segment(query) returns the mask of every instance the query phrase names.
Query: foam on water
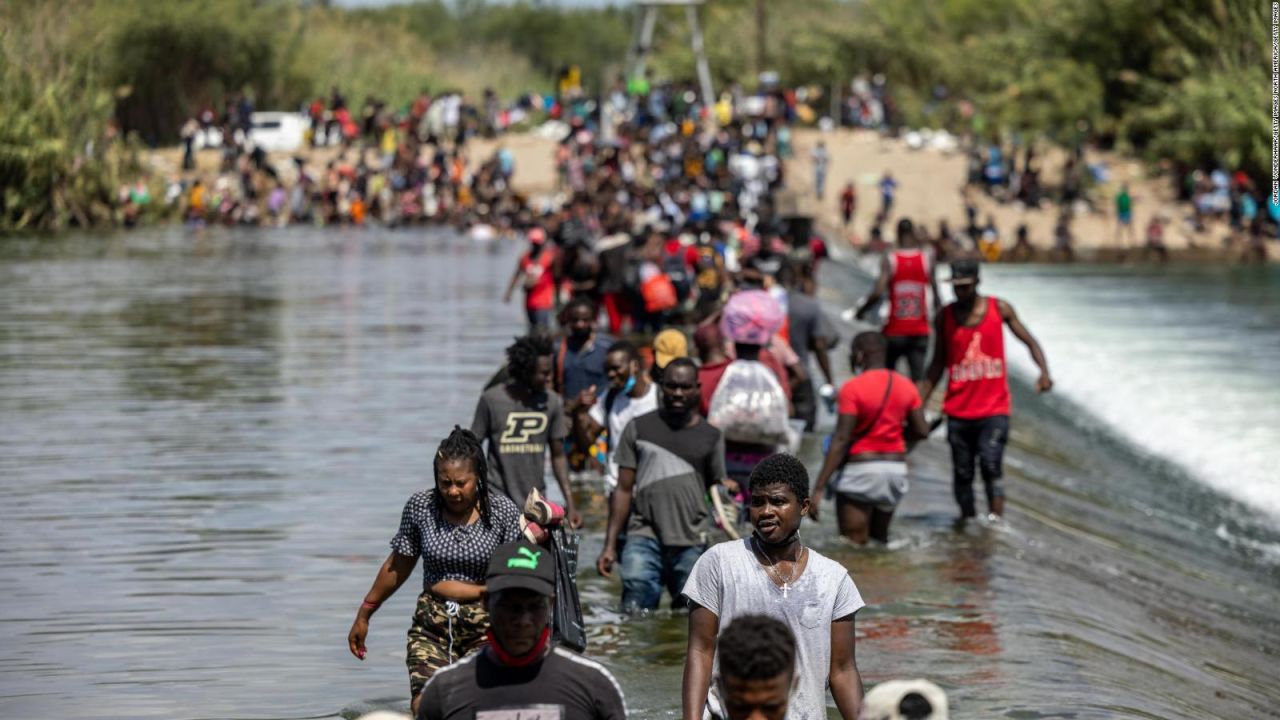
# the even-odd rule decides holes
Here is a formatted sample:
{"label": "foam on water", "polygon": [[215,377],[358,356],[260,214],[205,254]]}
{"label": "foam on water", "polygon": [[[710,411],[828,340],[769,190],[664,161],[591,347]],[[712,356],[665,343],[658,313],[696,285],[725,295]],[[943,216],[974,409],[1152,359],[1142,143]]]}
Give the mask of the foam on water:
{"label": "foam on water", "polygon": [[[1280,321],[1275,304],[1277,291],[1268,275],[1239,277],[1236,271],[1183,269],[1164,275],[1107,270],[990,267],[984,278],[984,291],[1009,299],[1046,350],[1055,381],[1055,392],[1084,408],[1142,449],[1182,466],[1191,476],[1226,495],[1269,515],[1271,520],[1280,519],[1280,389]],[[1012,372],[1034,379],[1036,370],[1026,351],[1007,333]]]}

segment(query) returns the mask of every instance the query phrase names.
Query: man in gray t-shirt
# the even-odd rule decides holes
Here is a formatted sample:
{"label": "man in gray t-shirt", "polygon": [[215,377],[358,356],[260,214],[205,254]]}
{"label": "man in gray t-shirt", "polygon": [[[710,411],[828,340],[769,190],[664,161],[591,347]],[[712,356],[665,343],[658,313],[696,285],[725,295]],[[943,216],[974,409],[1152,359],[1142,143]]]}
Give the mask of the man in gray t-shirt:
{"label": "man in gray t-shirt", "polygon": [[626,613],[658,608],[664,588],[671,594],[673,607],[684,606],[680,591],[691,568],[706,547],[712,527],[706,494],[709,487],[725,478],[723,435],[696,413],[700,394],[696,366],[687,358],[677,358],[663,372],[661,409],[636,417],[627,424],[616,446],[614,459],[619,468],[619,485],[610,499],[610,512],[604,547],[597,561],[598,572],[607,577],[618,558],[617,548],[624,521],[627,535],[621,553],[623,589],[621,606]]}
{"label": "man in gray t-shirt", "polygon": [[789,343],[799,359],[799,365],[805,369],[807,377],[793,383],[792,398],[796,417],[805,420],[805,432],[812,431],[816,422],[817,400],[808,361],[811,354],[816,359],[826,385],[832,385],[833,379],[828,350],[838,344],[840,334],[821,308],[817,300],[801,291],[798,283],[799,273],[793,270],[783,274],[784,281],[788,286],[786,297]]}
{"label": "man in gray t-shirt", "polygon": [[507,349],[509,380],[484,392],[477,405],[471,429],[480,438],[487,441],[488,480],[493,490],[504,493],[522,508],[531,489],[545,490],[544,474],[547,454],[551,456],[552,470],[566,502],[566,508],[572,527],[581,527],[581,520],[576,511],[569,485],[564,443],[568,433],[561,400],[556,394],[547,392],[553,368],[550,342],[544,337],[528,336],[520,338]]}

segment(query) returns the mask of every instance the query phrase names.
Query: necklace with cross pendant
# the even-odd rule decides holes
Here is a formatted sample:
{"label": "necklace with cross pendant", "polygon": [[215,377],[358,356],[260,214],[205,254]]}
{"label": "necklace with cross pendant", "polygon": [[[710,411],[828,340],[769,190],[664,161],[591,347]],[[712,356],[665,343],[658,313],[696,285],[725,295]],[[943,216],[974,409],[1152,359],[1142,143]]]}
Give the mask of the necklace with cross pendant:
{"label": "necklace with cross pendant", "polygon": [[783,594],[784,600],[788,598],[790,590],[794,587],[792,584],[807,548],[802,545],[800,551],[794,561],[789,577],[784,579],[774,566],[774,562],[762,546],[757,541],[757,546],[762,554],[768,562],[767,571],[771,578],[781,583],[779,587]]}

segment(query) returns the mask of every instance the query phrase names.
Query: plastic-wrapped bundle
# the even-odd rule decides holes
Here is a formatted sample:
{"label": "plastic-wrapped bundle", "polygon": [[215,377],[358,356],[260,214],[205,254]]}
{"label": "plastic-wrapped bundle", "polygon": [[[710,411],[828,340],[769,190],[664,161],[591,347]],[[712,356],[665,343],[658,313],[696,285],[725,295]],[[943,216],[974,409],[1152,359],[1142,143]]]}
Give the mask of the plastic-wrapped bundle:
{"label": "plastic-wrapped bundle", "polygon": [[782,328],[786,318],[785,311],[774,297],[764,290],[749,290],[737,292],[730,296],[724,308],[721,321],[721,332],[735,343],[767,345],[772,337]]}
{"label": "plastic-wrapped bundle", "polygon": [[736,360],[727,367],[711,398],[707,420],[721,430],[726,440],[738,442],[773,445],[788,442],[788,405],[781,386],[772,371],[766,366],[756,361]]}

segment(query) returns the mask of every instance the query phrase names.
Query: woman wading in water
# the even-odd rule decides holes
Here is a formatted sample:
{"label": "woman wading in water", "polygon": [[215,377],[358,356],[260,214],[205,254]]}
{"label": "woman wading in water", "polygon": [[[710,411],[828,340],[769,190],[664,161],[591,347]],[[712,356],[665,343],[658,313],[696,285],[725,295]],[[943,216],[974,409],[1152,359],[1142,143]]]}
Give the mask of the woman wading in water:
{"label": "woman wading in water", "polygon": [[489,559],[497,546],[520,539],[519,509],[506,495],[488,492],[486,459],[479,441],[471,431],[456,427],[442,443],[433,460],[435,488],[413,494],[403,509],[399,530],[390,542],[392,551],[381,567],[356,616],[348,636],[350,651],[363,661],[369,618],[411,575],[419,557],[423,560],[424,584],[408,634],[407,657],[413,712],[416,716],[422,687],[437,670],[484,646],[489,626],[488,616],[480,600]]}

